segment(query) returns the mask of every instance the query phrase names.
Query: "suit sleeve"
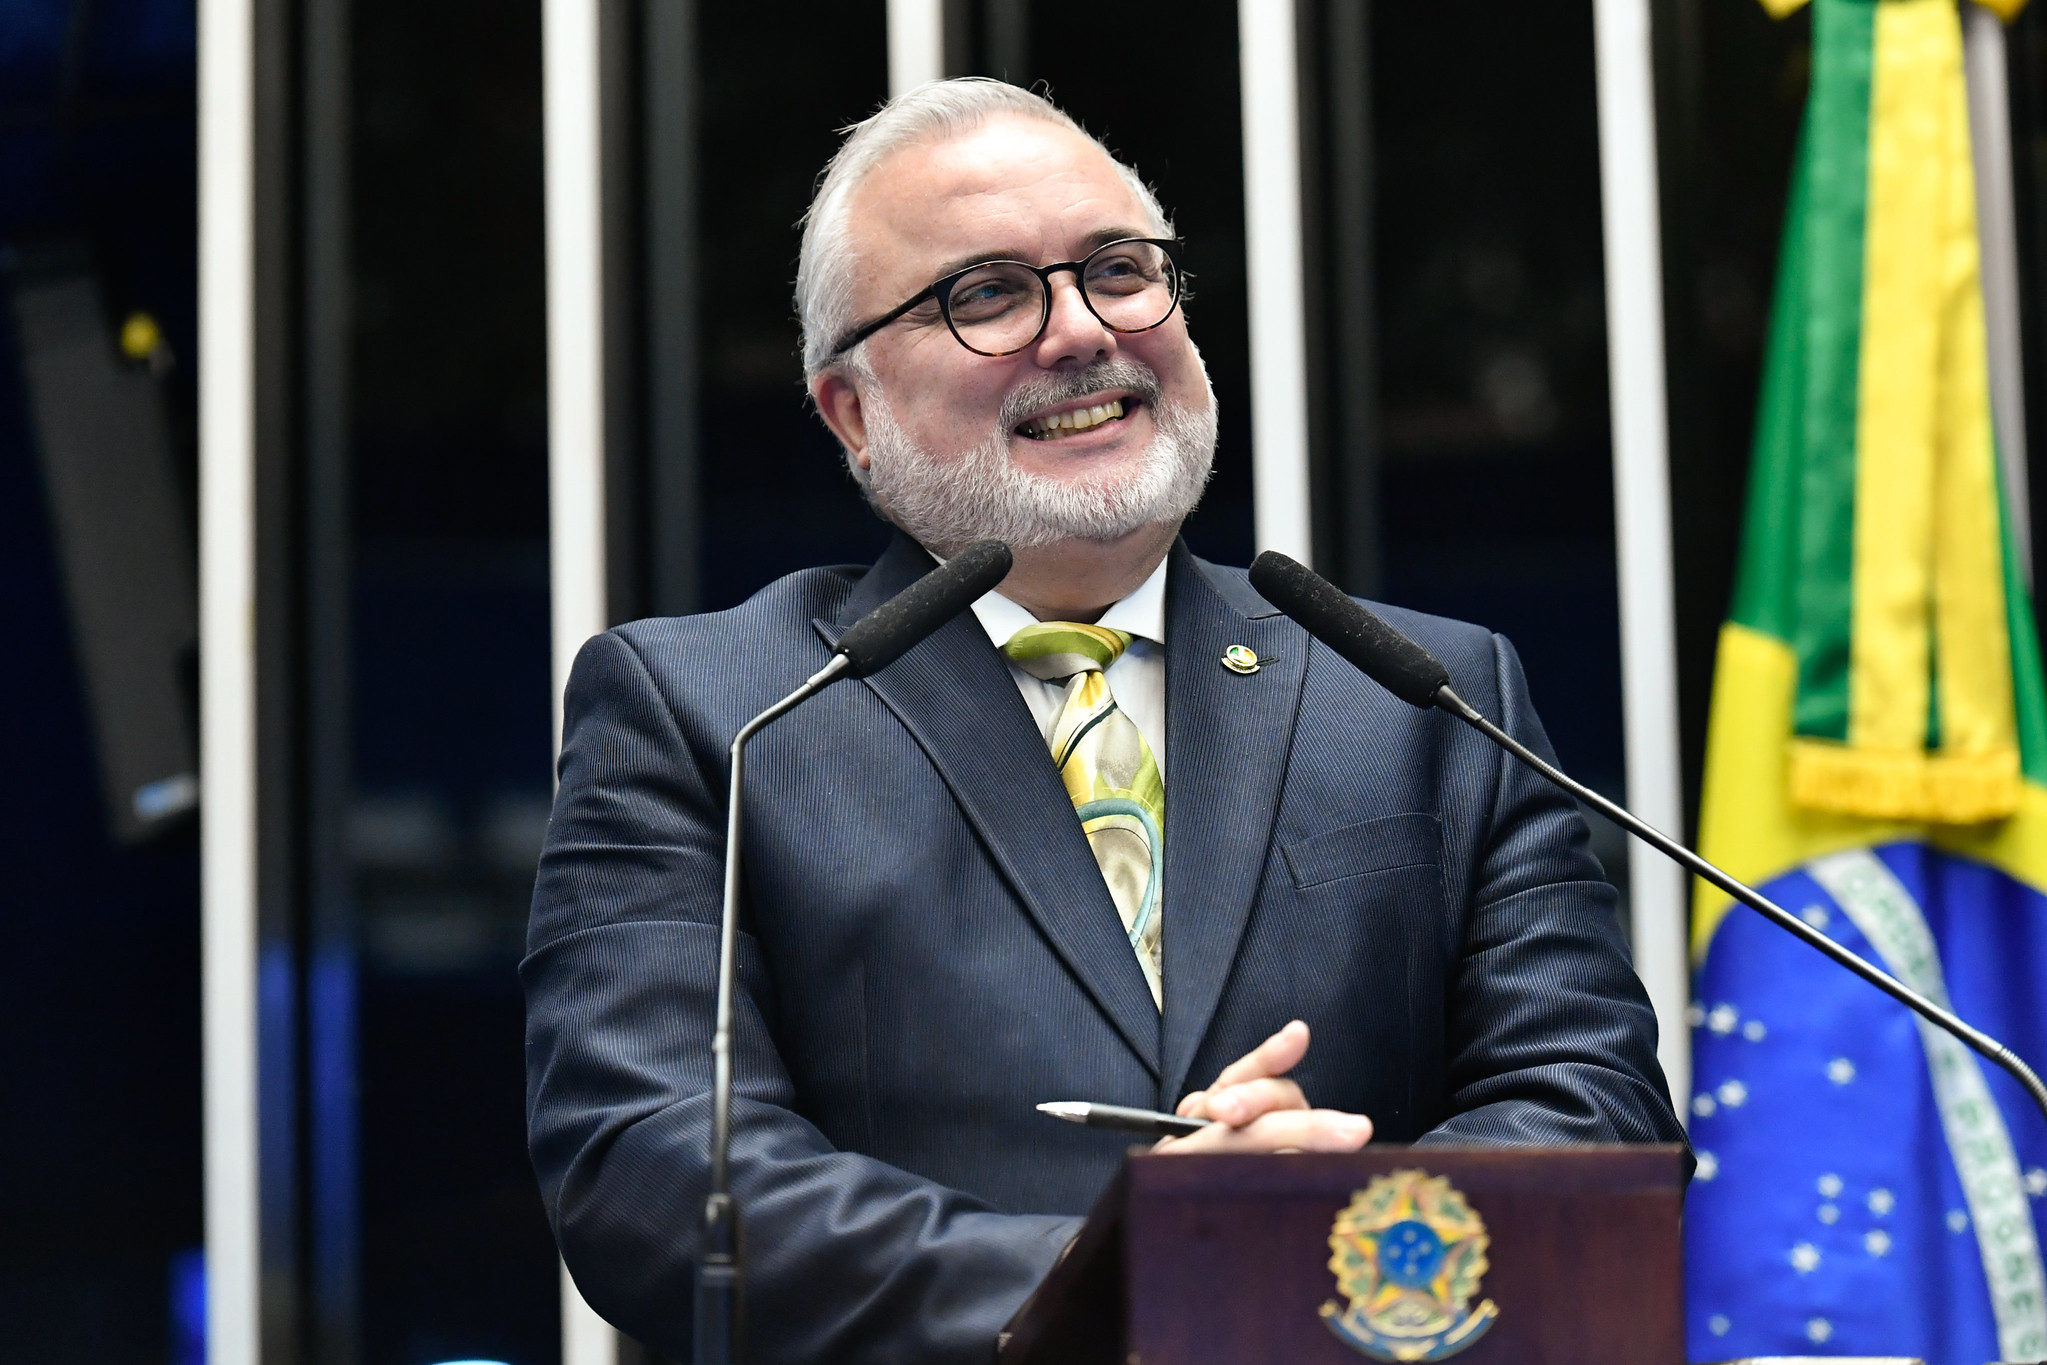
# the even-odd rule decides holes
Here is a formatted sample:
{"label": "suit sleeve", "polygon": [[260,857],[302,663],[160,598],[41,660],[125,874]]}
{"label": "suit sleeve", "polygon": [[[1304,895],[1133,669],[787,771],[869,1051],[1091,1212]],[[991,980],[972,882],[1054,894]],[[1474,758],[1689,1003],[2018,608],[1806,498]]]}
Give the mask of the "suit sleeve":
{"label": "suit sleeve", "polygon": [[[1684,1142],[1656,1055],[1657,1023],[1616,922],[1616,894],[1588,849],[1589,834],[1573,801],[1510,755],[1494,749],[1498,765],[1492,812],[1477,852],[1464,938],[1446,1025],[1450,1117],[1422,1142],[1501,1144]],[[1483,686],[1497,697],[1496,723],[1546,759],[1555,758],[1533,709],[1518,658],[1505,638],[1494,636],[1495,677]]]}
{"label": "suit sleeve", "polygon": [[[615,634],[595,638],[579,655],[567,692],[560,786],[536,887],[525,963],[529,1147],[558,1244],[582,1294],[606,1319],[678,1360],[690,1356],[693,1269],[707,1179],[713,1021],[723,867],[724,753],[708,738],[690,742],[632,645]],[[835,1149],[798,1111],[798,1097],[775,1047],[775,996],[754,937],[741,934],[736,1014],[733,1186],[745,1222],[748,1358],[758,1361],[988,1362],[997,1332],[1063,1252],[1078,1219],[997,1214],[972,1198],[873,1159]]]}

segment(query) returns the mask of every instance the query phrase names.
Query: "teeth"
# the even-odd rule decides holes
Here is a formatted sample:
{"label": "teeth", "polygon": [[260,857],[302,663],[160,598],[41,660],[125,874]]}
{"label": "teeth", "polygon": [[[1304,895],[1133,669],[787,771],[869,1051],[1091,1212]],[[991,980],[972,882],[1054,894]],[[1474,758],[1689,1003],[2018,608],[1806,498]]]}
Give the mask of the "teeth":
{"label": "teeth", "polygon": [[1042,437],[1055,432],[1084,430],[1106,421],[1123,418],[1125,410],[1120,399],[1089,407],[1055,414],[1026,424],[1025,432]]}

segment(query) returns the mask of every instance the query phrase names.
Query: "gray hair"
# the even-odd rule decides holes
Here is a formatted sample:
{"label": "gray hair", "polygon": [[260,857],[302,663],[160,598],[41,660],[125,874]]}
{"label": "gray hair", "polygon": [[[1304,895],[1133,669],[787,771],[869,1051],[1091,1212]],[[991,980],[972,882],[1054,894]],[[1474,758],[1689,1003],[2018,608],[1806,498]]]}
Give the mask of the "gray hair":
{"label": "gray hair", "polygon": [[843,130],[845,140],[825,168],[804,221],[795,289],[795,304],[802,327],[804,372],[807,381],[832,363],[827,353],[838,337],[851,326],[851,251],[848,241],[851,198],[856,188],[887,156],[915,144],[941,141],[973,131],[992,117],[1008,114],[1039,120],[1072,130],[1092,142],[1111,163],[1152,219],[1152,230],[1162,237],[1174,234],[1171,223],[1150,187],[1069,115],[1040,95],[997,80],[971,77],[929,82],[890,100],[870,117]]}

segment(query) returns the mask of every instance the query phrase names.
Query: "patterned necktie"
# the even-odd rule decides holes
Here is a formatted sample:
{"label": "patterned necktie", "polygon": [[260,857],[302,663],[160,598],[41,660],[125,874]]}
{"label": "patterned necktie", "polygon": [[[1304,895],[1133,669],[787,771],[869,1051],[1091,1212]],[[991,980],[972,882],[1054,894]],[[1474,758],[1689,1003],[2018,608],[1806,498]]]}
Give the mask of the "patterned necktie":
{"label": "patterned necktie", "polygon": [[1064,700],[1049,737],[1051,753],[1118,911],[1155,1003],[1162,1007],[1162,916],[1160,902],[1163,862],[1164,786],[1156,760],[1138,727],[1118,707],[1103,672],[1130,645],[1130,634],[1081,623],[1043,622],[1017,631],[1003,651],[1014,664],[1041,680],[1066,683]]}

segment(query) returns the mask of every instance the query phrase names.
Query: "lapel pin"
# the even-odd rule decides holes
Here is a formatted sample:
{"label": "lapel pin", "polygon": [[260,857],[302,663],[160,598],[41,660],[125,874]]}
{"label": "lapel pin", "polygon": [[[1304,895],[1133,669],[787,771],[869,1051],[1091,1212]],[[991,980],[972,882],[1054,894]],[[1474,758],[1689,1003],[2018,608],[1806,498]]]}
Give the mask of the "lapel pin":
{"label": "lapel pin", "polygon": [[1225,668],[1234,673],[1241,675],[1248,675],[1257,673],[1265,661],[1269,663],[1270,659],[1264,660],[1252,649],[1240,644],[1232,644],[1224,651],[1220,661]]}

